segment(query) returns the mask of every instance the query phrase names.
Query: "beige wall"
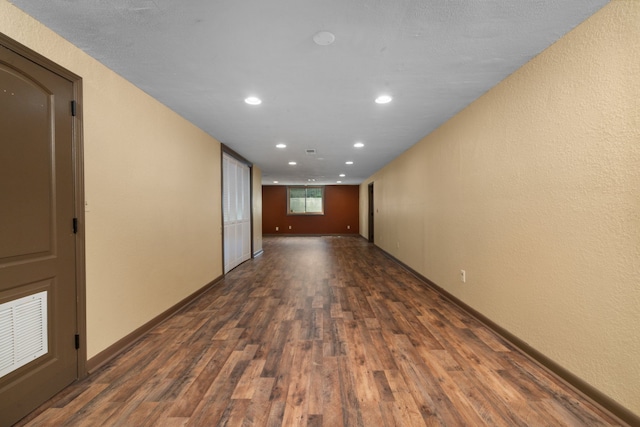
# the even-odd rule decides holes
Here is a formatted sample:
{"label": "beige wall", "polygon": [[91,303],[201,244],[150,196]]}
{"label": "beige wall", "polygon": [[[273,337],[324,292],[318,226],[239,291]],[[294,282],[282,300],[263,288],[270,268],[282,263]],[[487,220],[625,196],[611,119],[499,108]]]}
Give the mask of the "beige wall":
{"label": "beige wall", "polygon": [[255,164],[252,168],[252,189],[253,229],[253,254],[259,253],[263,249],[262,244],[262,176],[261,171]]}
{"label": "beige wall", "polygon": [[88,358],[92,357],[222,274],[221,226],[220,143],[14,7],[5,0],[0,0],[0,31],[83,78],[85,192],[89,210],[86,214],[86,250],[87,332]]}
{"label": "beige wall", "polygon": [[[640,1],[614,1],[362,184],[362,211],[366,210],[368,182],[374,181],[376,210],[374,243],[632,411],[640,415]],[[361,214],[361,235],[367,236],[367,217]],[[467,271],[467,284],[458,279],[461,268]]]}

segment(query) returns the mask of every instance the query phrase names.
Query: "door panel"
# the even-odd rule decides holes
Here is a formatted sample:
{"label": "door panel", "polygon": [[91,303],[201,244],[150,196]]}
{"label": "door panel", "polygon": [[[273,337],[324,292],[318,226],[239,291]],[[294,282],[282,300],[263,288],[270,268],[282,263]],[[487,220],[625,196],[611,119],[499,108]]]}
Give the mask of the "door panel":
{"label": "door panel", "polygon": [[[74,178],[73,119],[70,106],[73,98],[73,83],[0,46],[0,172],[0,304],[43,291],[47,291],[47,311],[45,320],[47,327],[46,354],[0,377],[0,425],[9,425],[27,414],[77,378],[77,352],[75,348],[76,317],[75,236],[73,232],[74,202]],[[20,342],[21,335],[2,329],[0,335],[5,350],[11,342]]]}
{"label": "door panel", "polygon": [[[44,89],[27,80],[12,70],[5,70],[4,81],[11,86],[11,92],[4,88],[0,96],[2,108],[0,118],[0,128],[3,132],[0,164],[3,176],[9,178],[0,182],[0,191],[3,197],[2,220],[0,224],[0,235],[4,237],[0,242],[0,260],[15,256],[51,253],[51,178],[50,147],[40,142],[46,140],[50,130],[48,129],[50,96]],[[31,167],[24,168],[23,159],[30,159]],[[30,122],[37,124],[31,127]]]}

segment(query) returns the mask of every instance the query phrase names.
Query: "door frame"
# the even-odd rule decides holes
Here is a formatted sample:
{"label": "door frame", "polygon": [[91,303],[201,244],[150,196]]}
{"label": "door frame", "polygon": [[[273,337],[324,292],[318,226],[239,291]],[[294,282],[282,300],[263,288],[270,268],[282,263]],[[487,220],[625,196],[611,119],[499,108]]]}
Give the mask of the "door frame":
{"label": "door frame", "polygon": [[374,230],[374,181],[368,184],[368,226],[368,241],[374,244],[374,237],[375,239]]}
{"label": "door frame", "polygon": [[76,334],[80,336],[77,357],[77,380],[87,376],[87,346],[86,323],[86,276],[85,253],[85,222],[84,207],[85,203],[84,186],[83,118],[82,107],[82,81],[81,77],[64,68],[40,54],[1,33],[0,34],[0,44],[17,54],[38,65],[70,81],[73,86],[73,95],[76,102],[76,113],[72,128],[74,190],[74,216],[78,221],[78,228],[75,237],[75,250],[76,322]]}

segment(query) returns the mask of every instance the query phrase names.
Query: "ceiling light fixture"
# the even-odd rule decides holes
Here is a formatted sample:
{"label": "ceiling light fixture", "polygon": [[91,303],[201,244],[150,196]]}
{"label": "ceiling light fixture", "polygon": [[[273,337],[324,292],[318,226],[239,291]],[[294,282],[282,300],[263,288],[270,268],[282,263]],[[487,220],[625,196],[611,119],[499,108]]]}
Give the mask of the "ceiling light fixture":
{"label": "ceiling light fixture", "polygon": [[282,149],[282,148],[286,148],[286,144],[282,143],[280,143],[276,145],[276,147]]}
{"label": "ceiling light fixture", "polygon": [[345,164],[348,165],[352,165],[355,163],[352,161],[346,161]]}
{"label": "ceiling light fixture", "polygon": [[345,177],[347,175],[343,174],[338,175],[341,177]]}
{"label": "ceiling light fixture", "polygon": [[339,184],[343,182],[339,180],[335,182]]}
{"label": "ceiling light fixture", "polygon": [[313,36],[313,39],[316,44],[322,46],[326,46],[332,44],[335,40],[335,35],[332,33],[328,31],[320,31]]}
{"label": "ceiling light fixture", "polygon": [[273,181],[274,184],[278,184],[280,182],[278,181]]}
{"label": "ceiling light fixture", "polygon": [[245,98],[244,102],[250,105],[259,105],[262,103],[261,99],[258,98],[254,96],[250,96],[250,97]]}
{"label": "ceiling light fixture", "polygon": [[364,143],[360,142],[356,142],[354,145],[355,148],[360,148],[364,147]]}
{"label": "ceiling light fixture", "polygon": [[376,103],[381,104],[385,104],[391,102],[393,98],[391,96],[387,95],[379,95],[375,100]]}
{"label": "ceiling light fixture", "polygon": [[287,164],[291,165],[295,165],[298,164],[294,161],[291,161]]}

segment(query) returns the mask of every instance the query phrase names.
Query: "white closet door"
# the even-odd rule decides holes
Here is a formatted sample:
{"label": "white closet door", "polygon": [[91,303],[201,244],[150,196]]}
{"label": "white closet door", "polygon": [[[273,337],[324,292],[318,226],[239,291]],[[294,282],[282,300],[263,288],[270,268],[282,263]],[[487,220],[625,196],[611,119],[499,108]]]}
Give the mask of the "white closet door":
{"label": "white closet door", "polygon": [[224,245],[224,272],[226,273],[251,257],[250,197],[250,172],[248,166],[225,153],[223,157],[223,197]]}

